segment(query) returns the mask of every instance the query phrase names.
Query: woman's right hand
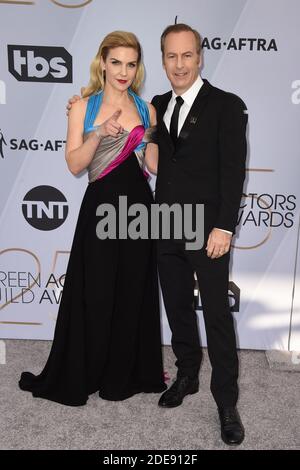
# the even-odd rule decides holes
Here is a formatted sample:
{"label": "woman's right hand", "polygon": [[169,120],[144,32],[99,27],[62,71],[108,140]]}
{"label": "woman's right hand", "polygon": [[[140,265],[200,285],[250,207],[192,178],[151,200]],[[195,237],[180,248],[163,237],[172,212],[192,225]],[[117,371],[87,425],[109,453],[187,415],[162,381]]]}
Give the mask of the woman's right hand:
{"label": "woman's right hand", "polygon": [[122,111],[123,110],[119,109],[118,110],[114,112],[112,116],[105,121],[100,125],[98,127],[96,131],[96,135],[101,138],[104,138],[108,136],[116,137],[120,134],[122,134],[124,130],[122,126],[118,123],[118,119]]}

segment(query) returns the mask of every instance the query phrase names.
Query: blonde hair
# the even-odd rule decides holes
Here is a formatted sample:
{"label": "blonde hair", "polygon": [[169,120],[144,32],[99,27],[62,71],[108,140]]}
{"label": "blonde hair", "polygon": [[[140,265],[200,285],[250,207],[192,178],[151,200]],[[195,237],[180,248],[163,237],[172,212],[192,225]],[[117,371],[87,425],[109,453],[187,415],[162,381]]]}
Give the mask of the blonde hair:
{"label": "blonde hair", "polygon": [[133,33],[124,31],[114,31],[105,36],[99,47],[97,54],[91,64],[90,69],[90,80],[88,85],[84,90],[82,94],[83,98],[87,97],[104,89],[105,83],[105,74],[101,66],[100,57],[105,61],[110,50],[117,47],[124,47],[133,48],[138,54],[136,75],[132,84],[131,89],[138,94],[144,79],[145,72],[144,71],[144,66],[142,60],[142,55],[141,46],[137,38]]}

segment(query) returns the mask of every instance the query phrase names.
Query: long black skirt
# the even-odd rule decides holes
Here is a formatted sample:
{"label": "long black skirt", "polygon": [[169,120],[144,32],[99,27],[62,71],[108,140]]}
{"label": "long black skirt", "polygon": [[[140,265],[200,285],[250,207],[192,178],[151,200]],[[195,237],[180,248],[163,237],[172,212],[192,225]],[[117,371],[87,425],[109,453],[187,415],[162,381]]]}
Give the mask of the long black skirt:
{"label": "long black skirt", "polygon": [[43,371],[36,376],[29,372],[23,372],[19,384],[21,390],[30,391],[34,397],[40,397],[67,405],[77,406],[86,404],[89,395],[98,391],[101,398],[108,400],[123,400],[137,393],[144,392],[163,392],[166,388],[163,375],[156,253],[156,242],[149,239],[119,239],[99,239],[96,233],[96,226],[101,218],[95,214],[99,204],[108,203],[115,207],[117,216],[119,211],[119,195],[127,196],[127,204],[142,203],[150,209],[153,199],[151,190],[140,168],[134,152],[128,159],[106,176],[88,185],[80,209],[66,274],[64,287],[57,319],[51,351]]}

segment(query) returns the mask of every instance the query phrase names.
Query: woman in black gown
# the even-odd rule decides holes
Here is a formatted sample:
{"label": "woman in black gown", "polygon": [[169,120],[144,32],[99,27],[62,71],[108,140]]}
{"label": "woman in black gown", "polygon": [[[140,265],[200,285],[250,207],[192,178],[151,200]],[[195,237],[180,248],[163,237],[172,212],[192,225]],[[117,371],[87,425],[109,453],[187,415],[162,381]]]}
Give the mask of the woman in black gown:
{"label": "woman in black gown", "polygon": [[105,37],[91,66],[90,84],[85,90],[82,99],[72,106],[69,116],[66,150],[66,159],[70,171],[75,175],[87,168],[89,181],[80,209],[66,274],[64,288],[59,309],[51,351],[43,371],[36,376],[29,372],[23,372],[19,383],[20,389],[32,392],[33,396],[40,397],[64,404],[76,406],[86,404],[89,395],[97,391],[100,397],[109,400],[122,400],[140,392],[161,392],[167,388],[163,379],[158,291],[155,245],[150,237],[133,239],[119,236],[117,223],[115,238],[104,238],[103,232],[99,234],[99,222],[105,218],[96,214],[98,205],[109,203],[116,213],[116,220],[125,215],[119,206],[119,196],[127,197],[127,206],[138,203],[143,204],[150,211],[153,200],[145,166],[154,173],[157,165],[157,145],[151,141],[156,122],[154,108],[139,97],[138,92],[143,80],[143,69],[140,44],[132,33],[116,31]]}

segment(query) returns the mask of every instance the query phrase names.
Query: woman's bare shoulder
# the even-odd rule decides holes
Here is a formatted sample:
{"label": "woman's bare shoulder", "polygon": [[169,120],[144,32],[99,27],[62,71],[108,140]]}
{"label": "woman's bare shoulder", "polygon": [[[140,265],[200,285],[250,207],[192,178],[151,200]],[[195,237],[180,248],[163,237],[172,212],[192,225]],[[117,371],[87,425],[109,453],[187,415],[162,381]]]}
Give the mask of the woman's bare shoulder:
{"label": "woman's bare shoulder", "polygon": [[72,103],[72,106],[69,112],[69,116],[70,115],[78,116],[84,114],[86,111],[87,104],[88,100],[88,96],[87,98],[81,98]]}
{"label": "woman's bare shoulder", "polygon": [[90,97],[84,97],[86,98],[81,98],[77,100],[74,104],[76,106],[80,108],[86,108],[89,98]]}

